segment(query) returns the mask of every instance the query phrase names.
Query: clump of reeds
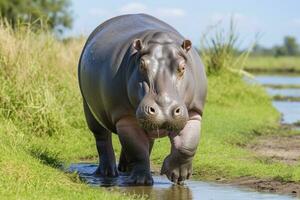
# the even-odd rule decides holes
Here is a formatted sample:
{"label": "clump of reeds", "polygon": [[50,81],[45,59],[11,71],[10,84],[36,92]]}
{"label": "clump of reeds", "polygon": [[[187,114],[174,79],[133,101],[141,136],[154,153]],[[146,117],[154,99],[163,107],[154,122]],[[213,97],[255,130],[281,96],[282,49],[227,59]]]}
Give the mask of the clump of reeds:
{"label": "clump of reeds", "polygon": [[221,28],[220,23],[216,25],[211,27],[203,36],[201,42],[201,48],[200,53],[206,67],[207,74],[209,75],[213,74],[217,74],[223,71],[229,71],[234,73],[250,75],[243,70],[246,61],[252,48],[248,48],[247,50],[239,50],[239,35],[236,29],[233,18],[231,19],[228,32]]}

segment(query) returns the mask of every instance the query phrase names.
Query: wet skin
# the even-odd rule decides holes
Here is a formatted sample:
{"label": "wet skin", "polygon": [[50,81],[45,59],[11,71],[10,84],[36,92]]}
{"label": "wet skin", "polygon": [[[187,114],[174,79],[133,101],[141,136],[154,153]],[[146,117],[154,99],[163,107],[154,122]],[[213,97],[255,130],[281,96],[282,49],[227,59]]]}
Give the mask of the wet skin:
{"label": "wet skin", "polygon": [[[155,138],[168,136],[172,145],[170,153],[164,161],[161,171],[174,183],[180,183],[189,178],[192,173],[192,161],[199,143],[201,120],[206,94],[206,79],[204,69],[196,50],[192,48],[191,42],[185,39],[173,28],[161,21],[148,15],[140,14],[136,15],[126,15],[113,18],[102,24],[90,35],[82,53],[79,64],[79,82],[84,104],[84,108],[87,124],[95,136],[97,148],[99,155],[99,166],[96,173],[102,176],[118,176],[118,171],[130,173],[127,184],[138,185],[152,185],[153,181],[150,171],[150,155],[153,144]],[[119,165],[117,170],[115,158],[111,140],[111,132],[117,133],[122,147]]]}

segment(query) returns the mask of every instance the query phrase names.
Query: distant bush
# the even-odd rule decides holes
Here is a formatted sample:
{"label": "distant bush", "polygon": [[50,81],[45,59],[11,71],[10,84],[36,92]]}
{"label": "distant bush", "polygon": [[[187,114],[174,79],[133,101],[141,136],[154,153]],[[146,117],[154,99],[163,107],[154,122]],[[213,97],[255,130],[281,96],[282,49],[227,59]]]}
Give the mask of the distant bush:
{"label": "distant bush", "polygon": [[10,0],[0,0],[0,16],[2,19],[6,19],[13,28],[17,28],[21,24],[25,24],[23,23],[29,24],[33,27],[38,29],[42,26],[45,26],[50,29],[61,32],[66,28],[71,28],[72,24],[73,18],[70,8],[71,4],[71,0]]}
{"label": "distant bush", "polygon": [[283,44],[281,45],[276,45],[270,48],[267,48],[262,46],[258,44],[255,45],[253,49],[252,55],[257,56],[272,56],[276,57],[285,56],[299,56],[300,54],[299,44],[297,42],[295,37],[291,36],[285,36],[283,39]]}

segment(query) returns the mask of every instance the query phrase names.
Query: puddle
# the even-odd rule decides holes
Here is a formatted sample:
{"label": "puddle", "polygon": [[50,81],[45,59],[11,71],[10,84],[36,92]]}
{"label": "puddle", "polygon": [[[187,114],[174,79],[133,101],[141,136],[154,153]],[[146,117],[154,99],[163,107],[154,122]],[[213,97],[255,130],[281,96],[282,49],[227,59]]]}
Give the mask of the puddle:
{"label": "puddle", "polygon": [[[282,120],[283,123],[287,124],[291,124],[296,122],[300,120],[300,102],[282,101],[273,101],[273,106],[283,115]],[[275,75],[271,74],[273,75],[256,75],[255,77],[255,81],[261,84],[266,85],[284,85],[282,86],[291,85],[300,85],[300,76],[280,75]],[[278,95],[282,96],[295,97],[300,97],[300,89],[290,88],[276,89],[268,87],[266,87],[267,92],[272,96]]]}
{"label": "puddle", "polygon": [[142,195],[147,195],[150,199],[161,200],[199,200],[197,199],[206,200],[234,200],[232,199],[247,200],[257,199],[266,200],[283,200],[296,199],[296,198],[289,196],[264,193],[257,192],[249,189],[241,188],[228,185],[212,183],[197,181],[187,181],[184,186],[180,186],[174,185],[166,178],[162,176],[154,176],[154,186],[130,186],[124,187],[123,181],[126,176],[119,176],[119,178],[106,178],[95,177],[92,173],[96,170],[97,166],[96,164],[80,163],[78,164],[72,164],[69,168],[68,172],[78,172],[80,177],[88,184],[94,187],[105,187],[109,190],[118,191],[124,193]]}
{"label": "puddle", "polygon": [[280,101],[273,101],[272,103],[275,108],[281,113],[283,114],[282,122],[286,124],[291,124],[300,120],[300,102],[296,102]]}

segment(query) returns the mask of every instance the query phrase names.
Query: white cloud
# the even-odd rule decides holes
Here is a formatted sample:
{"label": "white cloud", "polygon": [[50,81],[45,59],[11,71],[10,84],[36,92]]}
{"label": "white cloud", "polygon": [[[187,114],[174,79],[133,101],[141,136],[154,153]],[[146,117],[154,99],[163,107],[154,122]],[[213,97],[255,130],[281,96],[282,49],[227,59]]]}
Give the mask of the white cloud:
{"label": "white cloud", "polygon": [[185,11],[183,9],[177,8],[161,8],[157,10],[157,15],[163,17],[181,17],[185,16]]}
{"label": "white cloud", "polygon": [[119,9],[120,13],[124,14],[127,13],[125,14],[130,13],[139,13],[146,12],[148,10],[147,6],[141,3],[131,3],[127,4],[123,6]]}
{"label": "white cloud", "polygon": [[231,20],[233,20],[233,22],[236,27],[237,28],[246,31],[255,32],[259,32],[261,29],[261,23],[254,17],[247,16],[243,14],[239,13],[214,13],[209,19],[210,23],[208,23],[214,25],[221,24],[226,27],[227,27]]}
{"label": "white cloud", "polygon": [[109,12],[108,11],[101,8],[90,8],[92,9],[88,10],[88,14],[91,16],[99,17],[100,16],[107,15]]}
{"label": "white cloud", "polygon": [[293,26],[300,27],[300,18],[296,18],[292,19],[290,24]]}
{"label": "white cloud", "polygon": [[92,8],[88,11],[88,15],[99,18],[109,18],[115,16],[124,14],[145,13],[152,15],[158,18],[180,18],[185,17],[186,13],[183,9],[174,7],[167,7],[169,8],[159,7],[161,8],[150,7],[145,4],[137,2],[132,2],[115,9],[111,9],[97,8]]}
{"label": "white cloud", "polygon": [[118,9],[118,13],[116,14],[120,14],[139,13],[146,13],[155,16],[159,18],[169,17],[176,18],[185,16],[185,11],[182,9],[174,7],[172,8],[159,8],[157,9],[152,7],[148,7],[147,5],[140,3],[129,3],[125,5]]}

